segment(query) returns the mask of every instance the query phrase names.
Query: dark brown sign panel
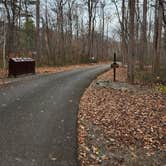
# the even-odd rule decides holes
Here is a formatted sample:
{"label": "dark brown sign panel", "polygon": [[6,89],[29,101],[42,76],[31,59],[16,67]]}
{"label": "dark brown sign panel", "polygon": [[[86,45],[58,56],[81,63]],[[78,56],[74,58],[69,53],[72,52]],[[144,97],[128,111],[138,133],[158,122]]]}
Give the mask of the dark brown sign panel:
{"label": "dark brown sign panel", "polygon": [[35,60],[34,60],[31,58],[10,58],[9,61],[9,76],[15,76],[25,74],[31,74],[29,73],[35,74]]}

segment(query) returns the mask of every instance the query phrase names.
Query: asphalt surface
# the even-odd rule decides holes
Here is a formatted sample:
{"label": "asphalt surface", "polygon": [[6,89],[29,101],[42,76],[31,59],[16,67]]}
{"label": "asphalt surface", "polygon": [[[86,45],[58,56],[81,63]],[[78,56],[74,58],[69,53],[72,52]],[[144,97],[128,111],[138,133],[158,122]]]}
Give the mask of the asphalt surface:
{"label": "asphalt surface", "polygon": [[38,76],[17,82],[0,89],[0,166],[74,166],[79,165],[77,158],[77,116],[80,98],[86,88],[97,75],[108,69],[108,66],[101,66],[83,69],[44,76]]}

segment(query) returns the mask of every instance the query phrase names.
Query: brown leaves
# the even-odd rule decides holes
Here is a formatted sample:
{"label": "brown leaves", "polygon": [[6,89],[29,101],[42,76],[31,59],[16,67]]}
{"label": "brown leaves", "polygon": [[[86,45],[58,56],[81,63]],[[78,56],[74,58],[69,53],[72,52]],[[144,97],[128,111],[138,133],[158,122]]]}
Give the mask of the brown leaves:
{"label": "brown leaves", "polygon": [[[97,65],[102,64],[102,62],[100,62],[96,64],[84,64],[72,65],[61,67],[38,67],[37,69],[37,73],[41,74],[46,73],[54,73],[58,72],[67,71],[71,70],[76,69],[87,67],[89,67]],[[107,63],[109,63],[108,61]]]}
{"label": "brown leaves", "polygon": [[[96,165],[100,163],[99,161],[105,163],[102,158],[103,155],[107,160],[108,165],[114,165],[115,163],[122,164],[121,162],[128,163],[127,156],[131,156],[131,158],[129,157],[132,162],[136,160],[140,160],[141,157],[151,161],[153,157],[156,159],[155,163],[163,162],[164,158],[160,158],[160,162],[157,156],[158,152],[166,150],[166,145],[164,139],[166,132],[166,128],[163,126],[166,122],[166,93],[156,93],[152,91],[144,91],[140,93],[134,92],[125,91],[101,88],[96,87],[94,82],[87,90],[82,98],[80,105],[79,122],[79,141],[81,138],[80,147],[80,153],[84,153],[84,156],[80,155],[79,158],[81,161],[82,165]],[[100,79],[110,79],[112,74],[112,70],[97,78]],[[125,69],[118,69],[120,74],[118,80],[125,80]],[[122,152],[121,159],[117,157],[117,151]],[[81,147],[82,144],[91,151],[88,151]],[[110,153],[115,155],[116,157],[109,156]],[[80,134],[80,133],[84,132],[84,135]]]}
{"label": "brown leaves", "polygon": [[[52,73],[56,73],[60,72],[73,70],[76,69],[83,68],[87,67],[86,68],[101,64],[108,64],[111,62],[98,62],[100,63],[92,64],[86,64],[72,65],[61,67],[40,67],[36,68],[36,73],[39,74]],[[12,80],[8,78],[7,79],[8,74],[8,70],[4,70],[0,68],[0,86],[4,84],[8,84],[8,83],[12,82]]]}

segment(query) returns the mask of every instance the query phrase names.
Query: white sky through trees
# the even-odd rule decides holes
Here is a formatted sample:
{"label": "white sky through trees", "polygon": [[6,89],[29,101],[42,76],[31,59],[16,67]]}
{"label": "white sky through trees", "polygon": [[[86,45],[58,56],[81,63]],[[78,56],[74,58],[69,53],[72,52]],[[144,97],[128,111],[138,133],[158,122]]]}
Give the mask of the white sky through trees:
{"label": "white sky through trees", "polygon": [[[118,18],[117,11],[115,7],[114,1],[116,2],[118,7],[118,11],[121,18],[121,6],[122,0],[105,0],[105,34],[106,36],[108,33],[109,37],[116,39],[119,39],[119,36],[120,26]],[[40,8],[41,18],[41,23],[45,16],[46,4],[47,3],[48,10],[48,14],[49,20],[51,24],[56,25],[56,15],[55,11],[56,7],[56,0],[41,0],[41,4]],[[79,5],[78,6],[78,14],[80,21],[83,16],[85,28],[86,27],[88,20],[88,12],[87,7],[85,3],[86,0],[75,0],[75,4]],[[104,0],[99,0],[97,7],[96,21],[96,25],[95,29],[98,31],[100,31],[101,25],[101,18],[102,20],[101,13],[101,7],[100,3],[104,1]],[[34,19],[35,21],[35,8],[34,6],[30,6],[28,10],[33,13]],[[143,0],[139,0],[140,12],[141,13],[143,2]],[[155,2],[156,1],[153,0],[149,1],[149,7],[153,6]],[[0,10],[1,20],[2,18],[2,12],[3,14],[2,7],[4,6],[0,5]],[[67,5],[65,5],[64,10],[65,13],[67,10]],[[151,10],[151,17],[153,17],[153,13],[154,14]],[[141,14],[140,16],[140,20],[142,18]],[[127,1],[126,4],[127,6]],[[148,14],[149,16],[149,11]]]}

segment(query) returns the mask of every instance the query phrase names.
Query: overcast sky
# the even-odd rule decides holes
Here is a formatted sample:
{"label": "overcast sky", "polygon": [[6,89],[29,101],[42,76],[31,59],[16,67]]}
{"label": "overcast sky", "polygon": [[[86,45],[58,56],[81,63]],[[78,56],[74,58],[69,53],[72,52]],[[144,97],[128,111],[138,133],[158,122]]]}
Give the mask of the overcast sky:
{"label": "overcast sky", "polygon": [[[117,32],[119,31],[120,27],[119,21],[117,16],[117,12],[114,3],[111,1],[113,0],[105,0],[106,5],[105,8],[105,33],[107,33],[107,29],[110,37],[114,37],[113,36],[116,38],[118,37],[118,33]],[[87,7],[84,3],[83,5],[83,0],[76,0],[77,3],[80,4],[79,7],[78,15],[80,20],[82,16],[83,17],[85,25],[87,23],[88,19]],[[55,20],[56,18],[55,14],[56,13],[52,12],[51,8],[54,8],[56,4],[56,1],[54,0],[47,0],[48,4],[48,9],[50,18]],[[100,12],[98,8],[98,10],[96,20],[96,28],[98,31],[101,26],[100,23],[100,16],[99,18]],[[41,0],[41,16],[42,14],[44,18],[45,7],[46,5],[46,0]],[[121,0],[117,0],[118,4],[118,8],[120,14],[121,12]],[[139,2],[140,8],[140,12],[142,9],[143,0],[140,0]],[[31,10],[35,16],[35,7],[31,7]],[[151,0],[153,1],[155,0]],[[100,3],[99,4],[100,6]]]}

